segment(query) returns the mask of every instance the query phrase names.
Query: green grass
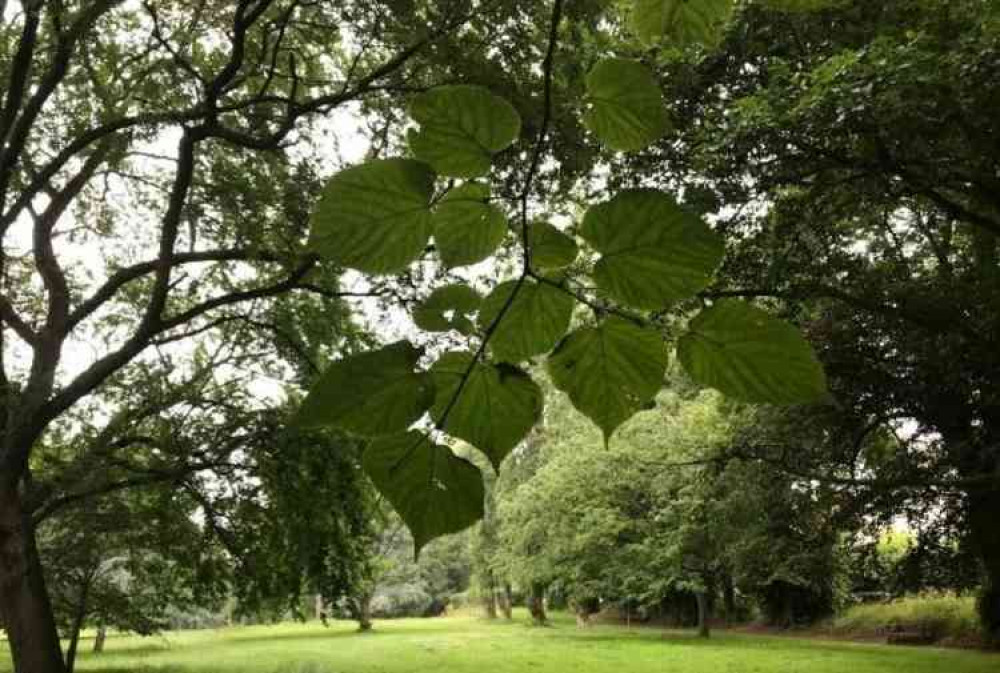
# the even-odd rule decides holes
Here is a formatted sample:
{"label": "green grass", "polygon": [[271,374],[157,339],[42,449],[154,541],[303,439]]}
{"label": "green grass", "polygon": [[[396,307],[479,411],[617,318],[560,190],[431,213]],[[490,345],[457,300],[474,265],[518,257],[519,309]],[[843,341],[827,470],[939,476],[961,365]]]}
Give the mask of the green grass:
{"label": "green grass", "polygon": [[832,622],[832,631],[839,634],[872,634],[894,627],[904,630],[925,633],[937,638],[966,642],[975,641],[981,634],[977,618],[974,598],[940,594],[908,597],[887,603],[869,604],[852,607]]}
{"label": "green grass", "polygon": [[317,624],[292,624],[172,633],[153,638],[111,637],[105,654],[95,656],[85,651],[78,665],[80,671],[190,673],[407,673],[417,671],[440,671],[450,673],[534,673],[544,671],[587,673],[618,671],[625,673],[772,673],[868,673],[898,671],[909,673],[995,673],[1000,670],[1000,656],[977,652],[928,648],[906,648],[865,644],[721,633],[708,640],[699,640],[689,633],[601,626],[580,630],[562,617],[550,628],[532,628],[523,621],[488,623],[468,616],[435,619],[377,622],[375,634],[357,634],[350,623],[339,623],[327,629]]}

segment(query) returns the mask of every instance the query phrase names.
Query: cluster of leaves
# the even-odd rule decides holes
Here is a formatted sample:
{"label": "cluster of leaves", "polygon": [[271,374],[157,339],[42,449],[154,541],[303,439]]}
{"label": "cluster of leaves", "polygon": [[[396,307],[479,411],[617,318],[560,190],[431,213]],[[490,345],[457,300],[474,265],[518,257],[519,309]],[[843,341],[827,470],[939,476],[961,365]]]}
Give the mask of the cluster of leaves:
{"label": "cluster of leaves", "polygon": [[[483,516],[483,483],[478,469],[435,438],[442,434],[466,441],[486,455],[495,469],[541,419],[544,396],[523,365],[546,354],[551,381],[601,428],[606,442],[620,425],[653,401],[662,384],[670,356],[660,325],[668,310],[685,319],[684,305],[707,287],[724,257],[724,239],[669,194],[654,189],[629,189],[588,208],[574,234],[529,213],[529,185],[543,155],[547,129],[544,123],[529,153],[531,161],[522,196],[508,205],[493,197],[489,176],[494,156],[509,149],[519,138],[522,123],[516,108],[484,87],[448,84],[418,94],[410,104],[409,157],[378,159],[339,172],[328,183],[313,214],[310,246],[326,261],[374,276],[401,273],[431,250],[446,269],[490,261],[509,235],[516,235],[521,254],[520,274],[495,286],[485,298],[467,282],[436,287],[411,313],[417,328],[434,333],[458,332],[470,348],[441,354],[429,367],[421,367],[425,352],[404,341],[333,363],[313,387],[301,410],[300,423],[311,427],[332,426],[371,440],[363,459],[368,474],[412,530],[417,550],[434,537],[463,529]],[[823,369],[798,331],[748,303],[724,299],[701,309],[676,343],[677,357],[693,380],[745,401],[782,404],[817,401],[826,395]],[[587,94],[581,114],[584,125],[611,151],[634,151],[650,146],[671,124],[654,74],[643,62],[619,58],[600,59],[586,78]],[[730,1],[699,2],[638,2],[633,13],[635,31],[644,42],[711,43],[734,6]],[[556,2],[545,70],[549,74],[562,3]],[[571,329],[577,304],[593,308],[596,318]],[[434,430],[413,428],[428,413]]]}
{"label": "cluster of leaves", "polygon": [[[728,586],[783,623],[787,606],[792,606],[793,620],[814,619],[829,610],[840,574],[829,486],[799,482],[766,465],[725,457],[747,428],[762,422],[744,405],[736,405],[709,391],[686,391],[682,381],[676,381],[658,395],[658,409],[629,421],[610,450],[601,449],[595,428],[575,419],[563,395],[553,396],[545,427],[531,447],[540,466],[523,476],[521,469],[507,469],[501,477],[498,499],[500,541],[493,567],[522,586],[539,582],[568,597],[574,605],[586,607],[592,599],[649,610],[670,609],[692,602],[692,592],[703,592],[719,597]],[[799,610],[800,602],[807,599],[818,611]]]}
{"label": "cluster of leaves", "polygon": [[[84,624],[100,625],[147,635],[165,628],[170,609],[219,608],[225,598],[229,577],[228,563],[218,545],[191,519],[196,506],[185,494],[173,488],[154,491],[121,493],[68,510],[44,522],[39,531],[39,551],[47,559],[46,576],[57,618],[67,637],[75,640]],[[179,539],[189,540],[191,544],[177,545]]]}
{"label": "cluster of leaves", "polygon": [[[730,283],[778,298],[810,326],[839,404],[857,419],[858,428],[887,429],[906,418],[908,441],[866,447],[862,461],[871,478],[850,505],[879,520],[905,515],[913,523],[947,517],[986,570],[983,606],[990,631],[1000,633],[1000,578],[1000,540],[994,533],[1000,493],[996,480],[999,436],[997,343],[998,315],[998,219],[995,172],[997,107],[1000,72],[1000,7],[975,1],[909,0],[875,3],[854,0],[815,14],[779,15],[758,7],[744,12],[710,63],[667,65],[673,103],[687,118],[675,117],[672,144],[658,146],[654,161],[638,156],[626,173],[654,183],[697,184],[730,207],[718,227],[738,233],[739,242],[729,246],[722,274]],[[845,455],[861,441],[850,438],[817,446],[809,453],[818,462]],[[953,489],[926,488],[935,482],[954,485]]]}

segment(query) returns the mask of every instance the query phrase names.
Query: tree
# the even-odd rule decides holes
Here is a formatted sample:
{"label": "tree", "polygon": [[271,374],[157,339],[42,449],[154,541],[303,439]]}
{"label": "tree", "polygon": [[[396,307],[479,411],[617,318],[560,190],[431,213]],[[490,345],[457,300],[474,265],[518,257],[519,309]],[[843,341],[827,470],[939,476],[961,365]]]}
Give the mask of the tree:
{"label": "tree", "polygon": [[[47,521],[39,530],[39,552],[46,561],[46,579],[51,591],[57,620],[69,643],[66,655],[66,668],[72,672],[78,648],[80,631],[86,625],[148,635],[164,628],[168,609],[207,608],[217,610],[225,597],[229,576],[229,567],[217,543],[190,519],[198,503],[171,489],[161,489],[156,492],[138,494],[132,491],[77,507]],[[178,545],[179,538],[201,543]]]}
{"label": "tree", "polygon": [[[602,448],[598,429],[573,417],[567,401],[557,396],[552,400],[545,430],[536,440],[544,460],[525,477],[517,478],[517,452],[501,477],[500,560],[525,587],[538,580],[569,597],[582,625],[599,604],[637,607],[646,614],[679,617],[682,624],[696,615],[700,633],[707,636],[714,606],[723,604],[728,619],[736,613],[737,591],[745,601],[754,600],[776,625],[811,622],[829,615],[841,600],[845,575],[841,567],[840,540],[853,533],[852,520],[836,516],[840,507],[837,490],[806,478],[792,478],[774,466],[735,452],[750,428],[761,423],[754,408],[725,402],[717,394],[699,393],[681,377],[673,377],[671,388],[658,395],[656,407],[640,414],[625,424],[611,449]],[[516,485],[504,484],[509,468],[515,475]]]}
{"label": "tree", "polygon": [[960,514],[969,542],[983,565],[982,615],[986,628],[996,634],[1000,620],[1000,555],[992,522],[1000,510],[997,465],[997,370],[997,215],[995,161],[998,26],[996,8],[977,2],[842,2],[813,13],[780,13],[752,3],[736,15],[717,51],[704,59],[673,58],[662,72],[677,123],[665,142],[612,175],[677,186],[713,210],[724,204],[718,227],[732,241],[726,263],[707,296],[767,297],[807,324],[832,382],[831,391],[853,422],[856,435],[841,446],[864,449],[869,435],[911,418],[917,427],[912,441],[896,441],[893,459],[880,462],[847,459],[829,476],[874,482],[875,489],[897,491],[896,507],[925,495],[925,509],[941,503]]}
{"label": "tree", "polygon": [[[109,625],[146,634],[163,627],[165,610],[214,603],[220,594],[236,594],[238,611],[269,616],[296,610],[304,590],[318,591],[334,602],[361,583],[371,571],[366,540],[372,491],[360,469],[356,442],[328,432],[302,433],[286,428],[288,411],[251,393],[244,377],[217,376],[218,370],[260,359],[238,347],[239,332],[232,332],[232,340],[210,357],[194,353],[191,375],[179,378],[176,370],[140,366],[106,384],[92,402],[102,412],[119,409],[104,426],[95,427],[86,409],[67,432],[37,450],[35,471],[40,552],[56,601],[56,616],[70,635],[85,623],[92,626]],[[176,545],[182,539],[201,539],[201,545]]]}
{"label": "tree", "polygon": [[505,594],[501,594],[497,576],[496,561],[499,543],[497,538],[499,525],[496,497],[496,481],[487,469],[484,473],[484,484],[486,493],[483,519],[474,530],[470,542],[470,555],[471,567],[477,584],[476,591],[481,599],[486,619],[493,619],[497,617],[498,604],[509,620],[511,608],[504,603],[510,598]]}
{"label": "tree", "polygon": [[250,455],[252,478],[239,481],[220,492],[211,479],[191,479],[188,487],[201,504],[207,516],[209,528],[224,542],[237,564],[234,574],[234,591],[240,612],[280,617],[289,612],[301,618],[300,608],[306,595],[318,594],[326,605],[332,605],[349,596],[370,580],[373,570],[368,542],[375,534],[370,517],[374,508],[372,490],[360,470],[357,443],[330,433],[301,432],[282,427],[288,422],[285,415],[270,413],[261,421],[266,429],[241,448]]}
{"label": "tree", "polygon": [[459,535],[436,541],[423,550],[418,559],[413,556],[413,541],[399,517],[382,502],[377,525],[378,530],[370,548],[372,571],[367,582],[358,586],[360,590],[343,600],[340,606],[347,616],[359,622],[360,631],[372,630],[372,618],[425,617],[439,616],[448,609],[453,595],[465,591],[469,584],[469,559],[465,549],[468,543],[467,536]]}
{"label": "tree", "polygon": [[[467,20],[461,7],[435,2],[419,22],[428,28],[414,36],[411,22],[388,7],[359,8],[350,3],[311,3],[253,0],[230,3],[187,1],[128,4],[108,0],[94,3],[6,3],[0,36],[4,95],[0,115],[0,235],[0,316],[2,320],[2,446],[0,450],[0,600],[17,670],[61,671],[63,664],[35,540],[30,470],[37,449],[52,426],[153,348],[205,335],[226,322],[257,321],[269,299],[290,292],[315,292],[334,297],[343,294],[301,244],[304,208],[313,180],[314,119],[367,96],[386,96],[401,86],[411,58]],[[96,356],[66,370],[67,352],[81,342],[97,345]],[[359,35],[372,36],[354,50],[339,29],[344,21]]]}
{"label": "tree", "polygon": [[835,490],[823,484],[790,477],[772,466],[737,461],[728,465],[713,486],[719,508],[714,515],[728,517],[726,524],[735,543],[723,547],[724,564],[737,588],[756,600],[767,623],[782,627],[810,624],[831,616],[845,601],[846,585],[842,540],[853,535],[852,522],[838,518],[839,501]]}

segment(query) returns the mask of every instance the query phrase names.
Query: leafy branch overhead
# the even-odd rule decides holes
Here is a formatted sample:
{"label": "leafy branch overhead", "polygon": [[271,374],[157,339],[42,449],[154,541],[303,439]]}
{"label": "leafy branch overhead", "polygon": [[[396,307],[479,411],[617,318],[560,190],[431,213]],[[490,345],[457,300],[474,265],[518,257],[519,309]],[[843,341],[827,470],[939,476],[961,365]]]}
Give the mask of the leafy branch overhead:
{"label": "leafy branch overhead", "polygon": [[[746,303],[729,300],[694,311],[692,302],[712,281],[726,251],[723,237],[669,194],[651,189],[625,190],[589,207],[578,226],[566,230],[531,213],[546,206],[528,198],[546,144],[552,99],[553,57],[562,19],[561,0],[555,2],[544,69],[546,110],[536,138],[521,138],[521,117],[510,103],[481,86],[445,85],[416,95],[411,104],[410,158],[377,159],[342,171],[330,179],[312,216],[311,246],[325,261],[372,275],[403,273],[415,261],[432,254],[443,269],[491,260],[508,236],[519,245],[524,262],[517,275],[500,281],[485,297],[467,283],[450,281],[436,288],[411,311],[415,327],[429,333],[454,333],[466,342],[466,350],[447,352],[428,365],[421,352],[405,341],[334,363],[310,391],[299,416],[302,424],[334,427],[373,439],[365,455],[366,471],[413,531],[418,550],[427,541],[470,525],[482,515],[482,481],[478,470],[433,437],[444,435],[463,440],[482,452],[496,469],[542,417],[543,393],[522,363],[545,356],[554,386],[567,393],[574,406],[600,426],[607,441],[628,418],[652,404],[663,383],[672,345],[680,363],[694,380],[738,399],[762,403],[791,404],[818,401],[826,395],[824,374],[809,345],[795,328]],[[663,138],[671,124],[654,71],[639,61],[613,57],[597,62],[586,79],[587,94],[577,111],[583,125],[610,151],[640,151]],[[713,44],[734,6],[727,0],[697,2],[638,0],[633,7],[633,28],[644,43],[673,40],[676,46]],[[506,186],[490,174],[495,156],[517,143],[528,144],[531,160],[520,199],[512,203],[490,196]],[[688,331],[672,344],[665,338],[665,316],[688,321]],[[576,316],[583,325],[570,332],[577,306],[593,309],[594,317]]]}

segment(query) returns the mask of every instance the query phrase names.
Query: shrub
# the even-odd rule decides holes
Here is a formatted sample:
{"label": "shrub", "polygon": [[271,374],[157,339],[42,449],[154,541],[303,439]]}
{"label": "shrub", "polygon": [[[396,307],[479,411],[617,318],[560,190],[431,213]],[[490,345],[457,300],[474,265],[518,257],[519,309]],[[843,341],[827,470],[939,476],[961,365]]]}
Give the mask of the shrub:
{"label": "shrub", "polygon": [[449,609],[462,610],[471,606],[474,606],[479,599],[472,590],[466,590],[466,591],[455,593],[450,596],[449,603]]}
{"label": "shrub", "polygon": [[372,616],[378,618],[422,617],[431,610],[434,601],[431,595],[420,586],[411,584],[400,584],[379,589],[372,600],[371,607]]}
{"label": "shrub", "polygon": [[975,598],[942,593],[907,597],[889,602],[864,604],[851,607],[833,621],[832,631],[846,635],[881,635],[897,631],[916,632],[936,641],[946,640],[965,643],[978,642],[982,635],[976,613]]}
{"label": "shrub", "polygon": [[228,623],[225,615],[207,609],[194,607],[183,609],[168,607],[165,614],[166,629],[175,630],[212,629],[224,627]]}

